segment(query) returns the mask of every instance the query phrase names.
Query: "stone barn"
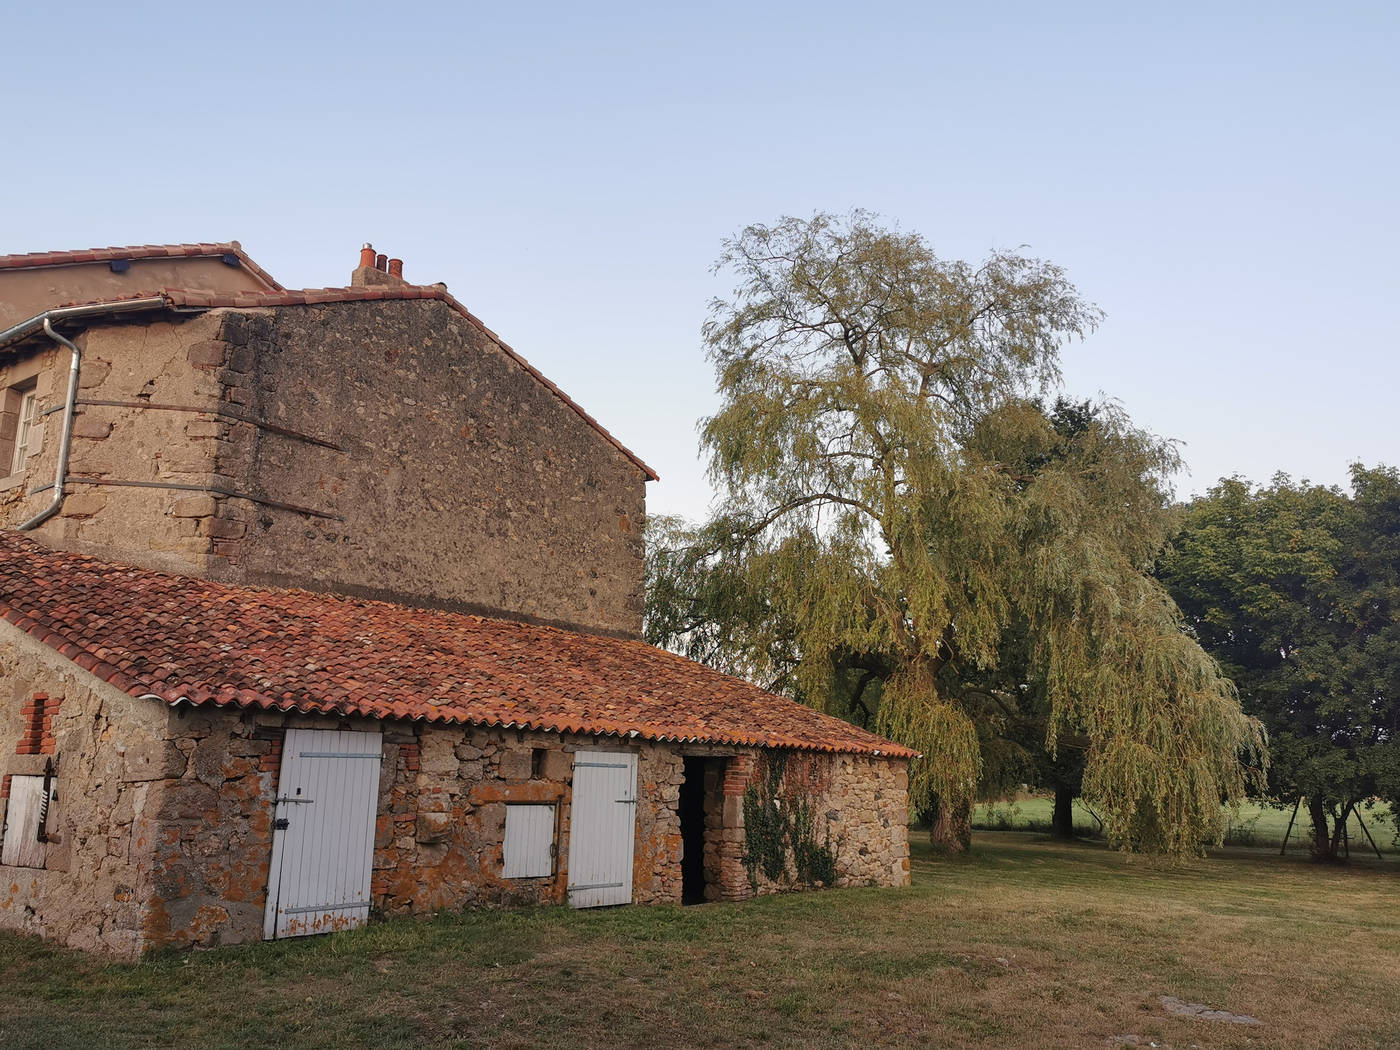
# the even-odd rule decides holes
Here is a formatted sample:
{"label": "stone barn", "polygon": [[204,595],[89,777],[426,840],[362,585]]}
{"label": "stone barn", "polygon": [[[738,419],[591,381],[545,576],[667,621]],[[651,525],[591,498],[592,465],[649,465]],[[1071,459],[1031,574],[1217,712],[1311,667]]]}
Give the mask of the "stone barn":
{"label": "stone barn", "polygon": [[575,906],[732,900],[793,887],[908,884],[907,748],[641,642],[642,525],[648,467],[445,291],[404,282],[401,264],[366,248],[347,288],[286,291],[232,242],[0,257],[0,581],[0,925],[127,957],[155,947],[229,943],[346,928],[378,914],[418,914],[476,904],[563,903]]}

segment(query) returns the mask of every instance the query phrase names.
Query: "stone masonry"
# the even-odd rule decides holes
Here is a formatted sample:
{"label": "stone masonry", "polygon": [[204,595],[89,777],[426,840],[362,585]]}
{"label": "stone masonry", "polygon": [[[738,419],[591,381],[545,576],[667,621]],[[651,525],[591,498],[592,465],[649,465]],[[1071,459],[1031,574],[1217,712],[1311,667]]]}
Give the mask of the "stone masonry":
{"label": "stone masonry", "polygon": [[[0,925],[40,933],[70,945],[130,957],[152,948],[241,942],[262,938],[282,737],[287,728],[383,730],[383,754],[373,856],[372,899],[380,915],[418,915],[470,906],[565,903],[573,752],[581,748],[633,752],[639,757],[632,899],[638,903],[680,902],[683,845],[678,804],[686,754],[706,756],[705,863],[708,899],[740,900],[755,893],[743,864],[743,790],[761,773],[766,753],[756,749],[710,749],[653,742],[625,745],[606,738],[464,726],[333,718],[284,712],[168,706],[122,694],[6,624],[0,624],[0,675],[8,691],[0,711],[0,755],[4,773],[34,775],[48,755],[30,753],[35,739],[57,764],[59,799],[43,868],[0,867]],[[904,762],[844,755],[791,753],[785,785],[814,798],[835,846],[838,885],[904,885],[909,880]],[[546,878],[506,879],[502,867],[506,807],[514,802],[555,804],[557,864]],[[50,717],[47,735],[34,729],[35,694]],[[760,879],[757,893],[777,892],[792,885]]]}
{"label": "stone masonry", "polygon": [[[271,583],[542,621],[631,636],[640,634],[645,476],[640,468],[474,324],[440,300],[329,303],[158,316],[92,326],[74,338],[84,352],[66,499],[61,514],[35,532],[42,542],[111,560],[238,583]],[[39,416],[37,444],[22,476],[0,479],[0,526],[11,526],[47,506],[55,471],[62,412]],[[63,404],[69,355],[45,341],[32,341],[0,363],[0,389],[37,376],[40,413]]]}

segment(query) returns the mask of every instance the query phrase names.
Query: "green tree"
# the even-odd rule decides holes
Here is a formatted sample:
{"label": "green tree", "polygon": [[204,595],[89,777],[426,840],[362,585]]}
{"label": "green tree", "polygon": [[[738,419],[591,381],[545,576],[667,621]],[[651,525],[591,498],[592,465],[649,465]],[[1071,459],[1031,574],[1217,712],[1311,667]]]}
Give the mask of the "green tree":
{"label": "green tree", "polygon": [[1352,494],[1279,475],[1265,488],[1237,478],[1224,480],[1190,505],[1182,528],[1160,570],[1199,639],[1235,679],[1248,710],[1262,719],[1270,732],[1272,761],[1269,788],[1279,799],[1307,798],[1316,857],[1335,860],[1349,813],[1380,793],[1396,799],[1397,733],[1400,729],[1400,475],[1388,468],[1357,467],[1352,469]]}
{"label": "green tree", "polygon": [[[733,295],[715,302],[704,332],[724,402],[701,427],[712,476],[726,491],[721,513],[677,542],[654,544],[649,637],[783,688],[821,709],[866,709],[875,728],[925,752],[911,776],[911,798],[933,814],[935,840],[954,849],[967,843],[970,803],[990,770],[1010,769],[1019,755],[1009,729],[1027,719],[1027,691],[1039,688],[1044,745],[1053,755],[1069,740],[1084,749],[1084,793],[1098,804],[1111,834],[1126,846],[1186,855],[1221,832],[1220,801],[1240,796],[1260,739],[1213,662],[1179,628],[1178,611],[1146,571],[1164,534],[1159,479],[1174,465],[1170,447],[1135,430],[1112,407],[1070,455],[1037,399],[1059,382],[1059,348],[1100,320],[1057,266],[1011,253],[994,253],[979,266],[939,259],[919,236],[883,229],[865,212],[749,227],[726,244],[718,266],[738,278]],[[995,681],[1008,631],[1019,631],[1033,680],[1009,664]]]}

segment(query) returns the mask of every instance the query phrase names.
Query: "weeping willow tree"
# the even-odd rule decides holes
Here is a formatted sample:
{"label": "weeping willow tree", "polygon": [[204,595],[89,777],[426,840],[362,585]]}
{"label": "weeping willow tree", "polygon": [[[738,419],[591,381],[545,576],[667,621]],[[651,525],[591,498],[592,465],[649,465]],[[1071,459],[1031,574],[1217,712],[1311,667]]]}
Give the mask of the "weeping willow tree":
{"label": "weeping willow tree", "polygon": [[[726,494],[719,513],[695,530],[667,521],[653,528],[647,625],[650,638],[786,691],[819,708],[837,709],[855,694],[875,728],[925,754],[911,772],[911,800],[934,815],[934,841],[952,849],[967,845],[971,802],[1014,727],[1034,720],[1050,753],[1069,746],[1084,752],[1084,794],[1098,806],[1114,839],[1131,848],[1187,855],[1221,834],[1220,802],[1240,797],[1262,759],[1262,738],[1212,661],[1182,632],[1174,605],[1145,571],[1167,533],[1161,481],[1175,464],[1171,447],[1135,429],[1111,406],[1100,406],[1093,430],[1067,445],[1040,401],[1059,382],[1060,347],[1095,327],[1101,317],[1052,263],[996,252],[978,266],[938,258],[920,236],[884,229],[866,212],[751,226],[727,242],[717,268],[737,277],[735,292],[714,302],[704,333],[723,401],[701,428],[712,476]],[[1005,659],[1011,632],[1019,639],[1013,668]]]}

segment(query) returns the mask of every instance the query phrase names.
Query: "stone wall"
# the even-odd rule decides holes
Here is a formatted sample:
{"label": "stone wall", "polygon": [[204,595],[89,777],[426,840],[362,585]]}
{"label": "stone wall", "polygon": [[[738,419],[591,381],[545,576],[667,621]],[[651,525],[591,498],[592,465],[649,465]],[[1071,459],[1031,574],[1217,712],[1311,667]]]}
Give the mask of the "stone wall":
{"label": "stone wall", "polygon": [[[199,317],[97,326],[75,337],[84,352],[70,460],[68,493],[60,515],[45,523],[34,535],[49,545],[172,572],[207,576],[214,565],[214,541],[219,538],[223,505],[242,502],[211,494],[216,490],[237,491],[227,471],[233,466],[232,448],[249,440],[251,425],[233,426],[223,439],[220,413],[229,410],[225,384],[212,368],[199,366],[201,348],[218,329],[218,318]],[[39,455],[30,457],[23,474],[0,489],[0,526],[11,527],[50,505],[56,469],[63,412],[41,416]],[[27,369],[39,367],[39,411],[61,408],[66,395],[70,354],[47,343],[29,342],[20,354],[6,356],[0,386]]]}
{"label": "stone wall", "polygon": [[[636,637],[641,628],[644,482],[641,470],[474,325],[440,301],[422,300],[344,303],[205,313],[94,326],[75,338],[85,351],[67,497],[62,512],[36,532],[43,543],[148,567],[239,582],[295,586],[556,623]],[[55,471],[61,411],[40,422],[41,453],[31,458],[22,477],[0,478],[0,526],[11,526],[48,506]],[[0,368],[0,387],[38,375],[41,411],[63,404],[69,354],[33,341]]]}
{"label": "stone wall", "polygon": [[[163,740],[167,711],[161,704],[138,700],[105,685],[8,624],[0,622],[0,766],[6,796],[13,776],[42,776],[45,760],[54,762],[56,801],[51,804],[48,822],[49,841],[43,848],[43,867],[0,865],[0,927],[35,933],[73,947],[131,958],[143,950],[147,904],[156,890],[151,859],[158,830],[162,779],[183,772],[184,756],[167,750]],[[32,716],[35,695],[42,695],[49,728],[33,747]],[[0,818],[9,799],[0,799]]]}
{"label": "stone wall", "polygon": [[633,635],[641,630],[644,482],[641,470],[484,333],[441,301],[347,303],[227,314],[220,335],[232,357],[251,359],[250,411],[280,428],[325,438],[339,449],[296,442],[277,430],[261,429],[254,435],[249,473],[260,495],[282,503],[313,507],[335,517],[313,520],[264,507],[250,508],[241,542],[227,544],[228,578],[397,597],[423,596],[472,610],[503,611],[535,619]]}
{"label": "stone wall", "polygon": [[[629,744],[586,736],[244,710],[175,708],[119,693],[9,625],[0,623],[0,752],[3,774],[34,775],[48,757],[57,763],[59,796],[44,868],[0,868],[0,925],[35,932],[77,947],[130,956],[154,947],[226,944],[262,938],[282,747],[286,729],[382,730],[383,748],[373,847],[371,897],[377,914],[408,915],[469,906],[566,903],[574,753],[580,749],[635,753],[638,760],[632,899],[638,903],[681,902],[683,848],[679,802],[687,755],[704,758],[704,866],[707,898],[727,901],[799,887],[792,867],[779,879],[751,878],[745,853],[744,793],[763,782],[771,752],[651,743]],[[811,803],[823,842],[829,828],[838,886],[908,884],[907,779],[904,762],[844,755],[792,753],[786,756],[782,795]],[[555,860],[551,873],[533,878],[505,878],[503,850],[507,806],[518,803],[556,805]]]}
{"label": "stone wall", "polygon": [[[908,776],[907,761],[860,755],[792,752],[782,754],[783,773],[776,796],[782,809],[790,810],[800,800],[813,811],[815,840],[825,848],[828,842],[835,861],[835,886],[901,886],[910,884],[908,833]],[[707,773],[707,810],[706,863],[708,899],[731,900],[801,888],[789,842],[786,870],[780,879],[770,879],[760,867],[744,863],[752,829],[745,827],[744,796],[749,790],[760,804],[768,804],[766,774],[775,754],[751,750],[729,761],[723,769]]]}
{"label": "stone wall", "polygon": [[[577,736],[458,726],[385,726],[385,762],[376,835],[374,896],[377,907],[385,914],[422,914],[476,904],[505,905],[566,902],[574,751],[579,749],[624,750],[638,754],[638,795],[633,884],[636,902],[679,901],[679,821],[675,810],[681,767],[679,756],[661,744],[621,747],[614,742]],[[555,804],[557,861],[553,875],[544,878],[508,879],[502,875],[506,806],[517,803]]]}
{"label": "stone wall", "polygon": [[[638,755],[638,799],[634,862],[634,900],[639,903],[680,901],[680,830],[676,808],[682,765],[679,754],[663,744],[621,748],[615,742],[550,733],[360,720],[268,712],[187,710],[170,716],[169,745],[189,759],[182,775],[163,784],[158,844],[153,861],[158,900],[151,908],[144,932],[151,946],[231,943],[261,938],[267,890],[280,739],[286,728],[382,730],[384,747],[376,818],[371,893],[378,914],[419,915],[476,905],[503,906],[566,902],[573,754],[577,749],[626,750]],[[506,806],[518,803],[555,804],[557,860],[551,876],[510,880],[502,875]]]}

